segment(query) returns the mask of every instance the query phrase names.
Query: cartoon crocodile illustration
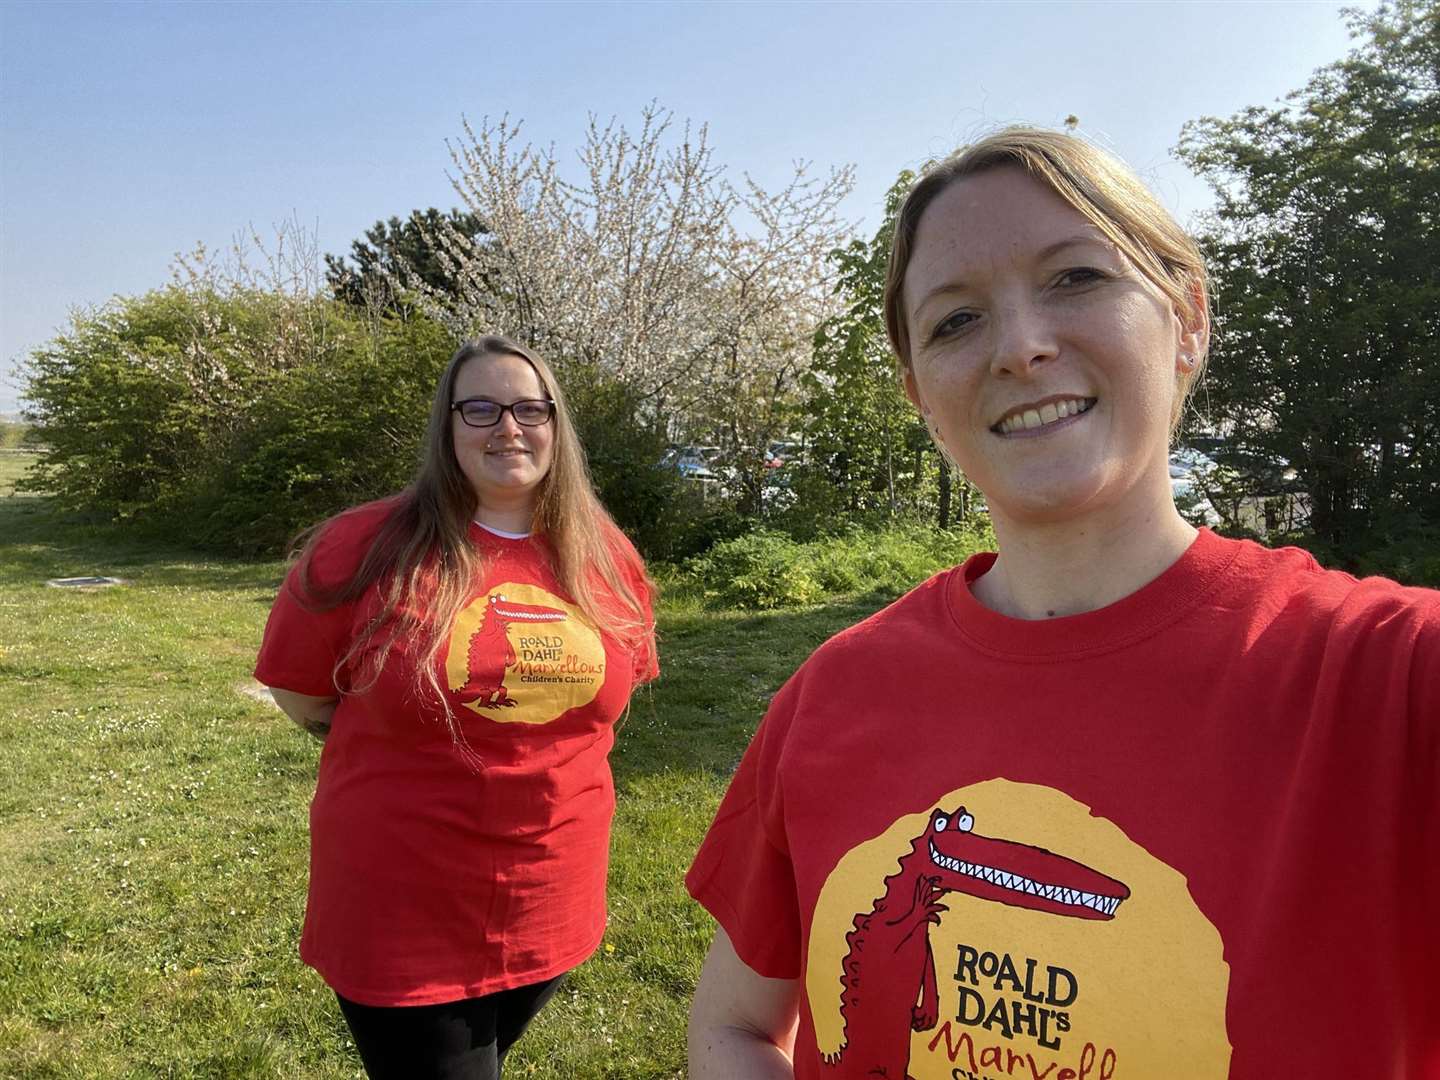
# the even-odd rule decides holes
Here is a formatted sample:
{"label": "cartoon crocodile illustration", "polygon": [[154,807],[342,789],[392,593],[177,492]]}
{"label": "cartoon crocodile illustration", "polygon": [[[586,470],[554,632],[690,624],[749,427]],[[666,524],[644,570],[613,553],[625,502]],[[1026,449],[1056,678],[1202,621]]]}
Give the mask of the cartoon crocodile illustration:
{"label": "cartoon crocodile illustration", "polygon": [[938,1022],[939,1003],[934,960],[929,940],[929,926],[941,923],[941,913],[950,910],[939,901],[949,891],[1052,914],[1109,921],[1130,893],[1126,885],[1078,862],[1034,846],[973,833],[974,817],[962,806],[951,815],[935,809],[925,831],[913,841],[911,851],[901,858],[898,872],[883,879],[886,890],[869,911],[857,914],[846,937],[849,948],[843,961],[841,1010],[845,1033],[839,1050],[825,1058],[829,1066],[844,1066],[843,1075],[908,1080],[910,1032],[931,1030]]}
{"label": "cartoon crocodile illustration", "polygon": [[480,625],[469,641],[468,656],[469,679],[459,692],[461,704],[475,704],[482,708],[514,707],[518,702],[507,693],[504,683],[505,670],[516,664],[516,654],[506,631],[511,622],[538,623],[562,621],[568,616],[557,609],[511,601],[497,592],[488,596],[488,606]]}

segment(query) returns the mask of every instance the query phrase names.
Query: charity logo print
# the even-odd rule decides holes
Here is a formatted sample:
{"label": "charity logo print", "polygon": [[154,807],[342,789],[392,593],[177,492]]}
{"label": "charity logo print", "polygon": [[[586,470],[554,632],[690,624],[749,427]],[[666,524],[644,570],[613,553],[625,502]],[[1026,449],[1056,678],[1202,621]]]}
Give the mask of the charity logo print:
{"label": "charity logo print", "polygon": [[1195,906],[1181,877],[1080,804],[1051,789],[996,780],[952,792],[926,812],[907,815],[842,858],[828,878],[815,908],[806,973],[806,995],[827,1074],[837,1077],[968,1080],[1108,1080],[1159,1076],[1221,1078],[1227,1076],[1230,1050],[1223,1022],[1228,975],[1218,934]]}
{"label": "charity logo print", "polygon": [[578,609],[538,586],[510,582],[499,584],[463,608],[452,629],[446,663],[447,681],[458,705],[498,722],[547,723],[570,709],[590,703],[604,681],[605,659],[603,644]]}
{"label": "charity logo print", "polygon": [[[1125,885],[1079,863],[1039,848],[974,832],[974,817],[962,806],[950,813],[937,809],[900,863],[900,870],[885,879],[886,891],[867,912],[856,914],[843,967],[841,1011],[845,1022],[845,1048],[835,1058],[850,1054],[871,1063],[869,1071],[895,1077],[905,1076],[911,1031],[929,1031],[938,1025],[939,1003],[936,964],[927,930],[950,908],[941,900],[952,892],[1067,917],[1111,919],[1130,892]],[[1069,1019],[1061,1009],[1074,1001],[1076,990],[1072,974],[1052,965],[1038,981],[1035,960],[1027,960],[1023,984],[1013,960],[1006,956],[1004,976],[1028,1003],[1015,1009],[1013,1022],[1003,1000],[988,1008],[984,995],[962,984],[959,1018],[970,1012],[993,1017],[1002,1030],[1027,1029],[1042,1046],[1059,1047],[1058,1033]],[[957,977],[978,986],[979,955],[974,947],[964,946],[958,960]],[[905,1025],[886,1022],[897,1011],[888,1003],[912,1001],[919,994]],[[993,958],[986,976],[1000,974],[1000,959]]]}

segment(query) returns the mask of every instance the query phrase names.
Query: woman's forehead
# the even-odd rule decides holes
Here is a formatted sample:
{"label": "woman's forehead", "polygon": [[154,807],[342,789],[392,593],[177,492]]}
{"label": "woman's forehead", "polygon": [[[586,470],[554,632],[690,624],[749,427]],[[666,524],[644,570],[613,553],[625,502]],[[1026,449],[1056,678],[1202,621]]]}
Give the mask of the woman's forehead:
{"label": "woman's forehead", "polygon": [[1000,167],[956,180],[935,196],[919,218],[904,288],[909,310],[940,281],[986,273],[999,264],[1042,259],[1068,246],[1098,245],[1114,250],[1105,235],[1087,218],[1056,193],[1018,168]]}
{"label": "woman's forehead", "polygon": [[527,360],[515,354],[487,354],[466,360],[457,371],[455,381],[455,395],[457,399],[469,396],[488,396],[498,392],[520,391],[531,396],[544,397],[543,388],[537,373]]}

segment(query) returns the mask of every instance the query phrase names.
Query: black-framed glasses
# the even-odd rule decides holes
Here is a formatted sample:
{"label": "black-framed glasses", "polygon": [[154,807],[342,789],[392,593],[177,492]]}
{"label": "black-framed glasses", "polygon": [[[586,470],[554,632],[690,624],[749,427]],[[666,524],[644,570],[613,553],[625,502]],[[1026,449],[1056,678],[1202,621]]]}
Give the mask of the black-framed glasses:
{"label": "black-framed glasses", "polygon": [[543,426],[553,418],[555,406],[554,401],[546,399],[522,399],[509,404],[502,404],[486,398],[469,398],[452,403],[451,410],[458,411],[463,422],[469,426],[480,428],[494,426],[499,423],[505,412],[509,411],[517,424],[527,427]]}

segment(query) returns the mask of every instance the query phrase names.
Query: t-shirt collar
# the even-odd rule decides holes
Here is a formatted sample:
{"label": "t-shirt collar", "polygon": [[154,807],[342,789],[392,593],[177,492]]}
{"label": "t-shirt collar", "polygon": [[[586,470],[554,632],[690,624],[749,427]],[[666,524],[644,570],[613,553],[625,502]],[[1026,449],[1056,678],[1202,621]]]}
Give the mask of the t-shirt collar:
{"label": "t-shirt collar", "polygon": [[961,634],[982,651],[992,655],[1038,662],[1059,661],[1116,649],[1148,637],[1185,615],[1216,583],[1237,556],[1241,546],[1222,539],[1203,527],[1185,553],[1159,576],[1130,595],[1095,611],[1043,620],[1025,620],[999,614],[978,603],[969,586],[995,563],[995,553],[978,553],[951,572],[944,588],[947,606]]}

